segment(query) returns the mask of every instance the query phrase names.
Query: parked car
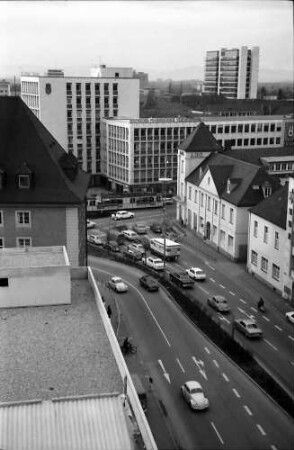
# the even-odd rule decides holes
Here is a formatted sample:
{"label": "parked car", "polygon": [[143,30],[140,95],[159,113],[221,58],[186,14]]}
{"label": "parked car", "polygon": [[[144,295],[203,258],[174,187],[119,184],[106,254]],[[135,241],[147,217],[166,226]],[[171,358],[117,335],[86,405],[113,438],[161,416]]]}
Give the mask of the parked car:
{"label": "parked car", "polygon": [[159,285],[155,279],[152,276],[148,275],[143,275],[139,280],[140,285],[146,289],[146,290],[154,292],[154,291],[158,291],[159,287]]}
{"label": "parked car", "polygon": [[224,297],[220,295],[217,295],[209,297],[207,301],[208,305],[217,310],[218,312],[227,313],[230,311],[230,307],[225,297]]}
{"label": "parked car", "polygon": [[209,406],[209,402],[207,398],[205,396],[202,387],[199,382],[195,381],[188,381],[183,385],[181,387],[181,392],[185,400],[193,410],[203,410],[208,408]]}
{"label": "parked car", "polygon": [[87,229],[95,228],[96,227],[96,223],[88,219],[87,220]]}
{"label": "parked car", "polygon": [[88,242],[89,242],[96,245],[100,246],[103,245],[103,241],[98,237],[100,236],[96,235],[90,234],[92,235],[88,235],[87,238]]}
{"label": "parked car", "polygon": [[194,286],[194,280],[191,279],[186,273],[187,272],[178,271],[180,272],[171,272],[169,276],[171,281],[180,287],[185,288],[193,288]]}
{"label": "parked car", "polygon": [[128,229],[124,230],[123,229],[122,233],[125,237],[126,239],[130,241],[134,241],[138,239],[138,235],[135,231]]}
{"label": "parked car", "polygon": [[188,276],[197,281],[204,281],[206,278],[206,273],[200,268],[196,267],[192,267],[188,269],[186,269],[186,274],[187,272]]}
{"label": "parked car", "polygon": [[251,338],[261,338],[263,334],[262,330],[258,327],[255,321],[256,320],[248,319],[243,319],[239,318],[234,321],[234,324],[235,328],[245,335],[246,337]]}
{"label": "parked car", "polygon": [[115,213],[111,214],[111,219],[115,220],[130,219],[135,217],[135,214],[132,212],[121,210]]}
{"label": "parked car", "polygon": [[285,315],[286,319],[289,320],[293,325],[294,323],[294,311],[289,311],[291,312],[287,312]]}
{"label": "parked car", "polygon": [[141,243],[133,242],[134,243],[129,244],[128,248],[131,250],[136,251],[138,251],[142,253],[143,256],[146,252],[144,247]]}
{"label": "parked car", "polygon": [[120,247],[120,249],[123,254],[129,258],[135,260],[135,261],[139,261],[142,260],[142,256],[143,256],[141,252],[139,251],[130,249],[128,246],[124,245]]}
{"label": "parked car", "polygon": [[174,203],[174,201],[172,197],[163,197],[162,200],[163,200],[163,204],[166,205],[173,205]]}
{"label": "parked car", "polygon": [[153,270],[163,270],[164,268],[164,263],[162,259],[160,258],[149,256],[151,257],[147,257],[146,260],[144,258],[143,261],[148,267],[155,269]]}
{"label": "parked car", "polygon": [[162,227],[160,223],[156,222],[155,222],[150,225],[150,231],[151,229],[154,233],[158,233],[158,234],[162,233]]}
{"label": "parked car", "polygon": [[133,230],[138,234],[146,234],[148,230],[147,225],[145,223],[141,222],[137,223],[134,223],[133,226]]}
{"label": "parked car", "polygon": [[118,292],[123,293],[121,292],[126,292],[128,291],[128,287],[127,285],[120,277],[114,276],[108,282],[108,286],[115,291]]}
{"label": "parked car", "polygon": [[109,241],[104,244],[104,246],[105,248],[110,251],[115,252],[115,253],[120,252],[120,248],[117,242],[112,240]]}

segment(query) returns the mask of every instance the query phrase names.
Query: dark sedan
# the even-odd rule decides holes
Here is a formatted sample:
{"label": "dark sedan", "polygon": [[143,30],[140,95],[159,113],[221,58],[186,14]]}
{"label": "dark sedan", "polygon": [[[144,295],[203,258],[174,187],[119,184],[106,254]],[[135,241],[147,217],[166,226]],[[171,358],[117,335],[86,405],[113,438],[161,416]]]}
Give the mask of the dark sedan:
{"label": "dark sedan", "polygon": [[170,280],[177,285],[183,288],[193,288],[194,286],[194,280],[191,279],[186,273],[187,272],[171,272],[170,275]]}
{"label": "dark sedan", "polygon": [[152,277],[148,275],[143,275],[139,280],[140,285],[150,292],[153,291],[158,291],[159,287],[159,286],[156,280]]}

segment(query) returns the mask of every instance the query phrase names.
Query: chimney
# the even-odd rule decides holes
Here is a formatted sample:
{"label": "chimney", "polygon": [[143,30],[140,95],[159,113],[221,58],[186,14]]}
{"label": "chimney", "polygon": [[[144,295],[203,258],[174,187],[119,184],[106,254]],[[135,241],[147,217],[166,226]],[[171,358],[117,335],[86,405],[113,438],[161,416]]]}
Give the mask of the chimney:
{"label": "chimney", "polygon": [[226,190],[227,194],[230,194],[230,180],[228,177],[227,182],[227,189]]}

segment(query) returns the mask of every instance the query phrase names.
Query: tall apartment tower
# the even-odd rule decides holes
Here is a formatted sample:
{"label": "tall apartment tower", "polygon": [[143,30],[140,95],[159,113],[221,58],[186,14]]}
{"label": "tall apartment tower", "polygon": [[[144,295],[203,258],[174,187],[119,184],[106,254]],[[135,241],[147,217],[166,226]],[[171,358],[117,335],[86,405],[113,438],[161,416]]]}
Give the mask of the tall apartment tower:
{"label": "tall apartment tower", "polygon": [[101,130],[100,121],[106,117],[139,117],[139,80],[133,77],[133,70],[123,69],[108,71],[103,66],[103,73],[94,70],[90,77],[68,77],[60,70],[48,71],[47,75],[41,76],[32,74],[21,77],[21,98],[34,113],[64,149],[72,152],[78,159],[79,164],[82,169],[94,175],[101,173]]}
{"label": "tall apartment tower", "polygon": [[218,51],[209,51],[206,53],[204,85],[204,93],[222,95],[228,98],[235,99],[257,99],[257,90],[259,63],[259,47],[255,47],[248,49],[245,45],[240,48],[235,48],[231,49],[223,48]]}

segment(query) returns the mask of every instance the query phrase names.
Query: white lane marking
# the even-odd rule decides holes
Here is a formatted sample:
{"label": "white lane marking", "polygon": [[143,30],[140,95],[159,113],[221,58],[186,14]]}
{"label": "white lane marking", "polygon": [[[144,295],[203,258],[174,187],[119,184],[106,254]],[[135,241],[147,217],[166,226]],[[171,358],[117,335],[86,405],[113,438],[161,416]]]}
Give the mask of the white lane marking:
{"label": "white lane marking", "polygon": [[158,362],[162,369],[163,373],[164,376],[169,383],[171,383],[170,377],[168,373],[167,373],[161,360],[158,360]]}
{"label": "white lane marking", "polygon": [[220,434],[216,428],[213,422],[211,422],[211,424],[220,441],[222,445],[223,443],[224,445],[224,442]]}
{"label": "white lane marking", "polygon": [[209,279],[214,283],[217,282],[212,278]]}
{"label": "white lane marking", "polygon": [[220,314],[218,316],[220,320],[227,322],[229,325],[231,323],[227,318]]}
{"label": "white lane marking", "polygon": [[237,398],[240,398],[241,397],[237,390],[234,388],[232,389]]}
{"label": "white lane marking", "polygon": [[244,299],[240,298],[239,300],[244,304],[248,304],[247,303]]}
{"label": "white lane marking", "polygon": [[185,373],[185,371],[183,367],[178,358],[176,360],[180,367],[183,373]]}
{"label": "white lane marking", "polygon": [[294,343],[294,338],[290,335],[288,335],[289,339],[293,341]]}
{"label": "white lane marking", "polygon": [[211,354],[210,350],[206,347],[205,346],[205,351],[209,354]]}
{"label": "white lane marking", "polygon": [[256,308],[252,307],[251,308],[256,314],[258,312]]}
{"label": "white lane marking", "polygon": [[241,308],[240,307],[236,308],[242,313],[246,315],[248,318],[252,319],[256,318],[251,314],[251,315],[249,314]]}
{"label": "white lane marking", "polygon": [[233,296],[237,295],[233,292],[231,291],[230,291],[228,292]]}
{"label": "white lane marking", "polygon": [[257,424],[257,427],[262,435],[265,436],[266,436],[266,434],[262,427],[260,426],[262,425]]}
{"label": "white lane marking", "polygon": [[224,288],[226,287],[221,284],[218,285],[223,289],[226,289]]}
{"label": "white lane marking", "polygon": [[206,380],[208,380],[204,367],[204,362],[201,360],[197,360],[195,356],[192,356],[192,359],[197,367],[200,373],[205,379]]}
{"label": "white lane marking", "polygon": [[278,325],[274,325],[276,326],[274,327],[280,331],[282,331],[282,327],[281,329]]}
{"label": "white lane marking", "polygon": [[196,286],[208,295],[210,295],[210,294],[207,290],[200,286]]}
{"label": "white lane marking", "polygon": [[205,260],[205,264],[212,270],[215,271],[215,268],[212,266],[206,261]]}
{"label": "white lane marking", "polygon": [[264,320],[267,320],[265,321],[270,322],[270,319],[268,317],[264,316],[262,316]]}
{"label": "white lane marking", "polygon": [[222,373],[223,378],[228,382],[229,382],[229,380],[225,373]]}
{"label": "white lane marking", "polygon": [[219,367],[219,365],[217,361],[215,360],[213,360],[213,362],[218,369]]}
{"label": "white lane marking", "polygon": [[271,342],[266,339],[263,340],[276,351],[278,350]]}
{"label": "white lane marking", "polygon": [[276,446],[272,444],[270,447],[271,450],[278,450]]}
{"label": "white lane marking", "polygon": [[251,411],[247,405],[243,405],[244,408],[250,417],[251,416],[253,415]]}

